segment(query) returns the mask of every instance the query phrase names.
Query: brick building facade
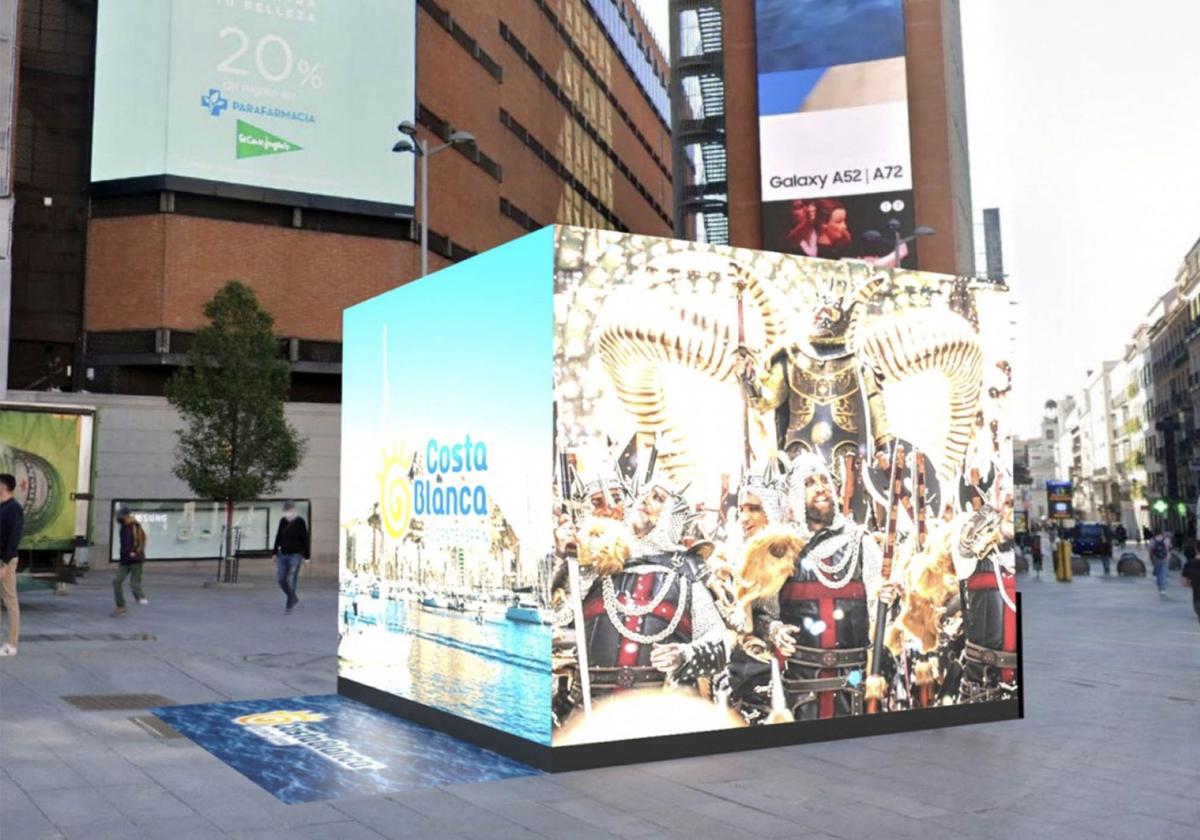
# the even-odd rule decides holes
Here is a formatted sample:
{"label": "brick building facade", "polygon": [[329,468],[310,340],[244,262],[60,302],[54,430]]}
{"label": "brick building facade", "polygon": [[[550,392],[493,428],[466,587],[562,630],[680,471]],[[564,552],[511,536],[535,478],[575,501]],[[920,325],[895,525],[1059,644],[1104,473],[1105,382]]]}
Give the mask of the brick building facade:
{"label": "brick building facade", "polygon": [[[21,0],[20,19],[10,386],[157,395],[202,318],[202,304],[228,279],[247,281],[273,316],[293,366],[293,398],[329,402],[339,397],[341,309],[411,279],[419,270],[418,230],[410,221],[172,191],[100,196],[88,189],[96,4],[61,0]],[[555,222],[670,236],[672,228],[671,148],[665,92],[667,64],[631,0],[417,0],[417,123],[420,134],[435,144],[457,129],[471,132],[478,142],[430,160],[430,270]],[[396,155],[396,167],[413,165],[411,157]]]}

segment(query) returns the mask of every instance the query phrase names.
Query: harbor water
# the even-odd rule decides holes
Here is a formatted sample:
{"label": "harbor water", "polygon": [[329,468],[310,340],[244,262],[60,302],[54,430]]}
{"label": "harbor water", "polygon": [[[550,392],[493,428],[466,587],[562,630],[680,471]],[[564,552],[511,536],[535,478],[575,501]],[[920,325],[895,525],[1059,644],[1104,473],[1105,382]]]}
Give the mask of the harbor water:
{"label": "harbor water", "polygon": [[505,620],[502,613],[483,618],[473,613],[423,606],[415,601],[396,601],[360,593],[341,593],[339,599],[340,648],[338,674],[354,681],[541,743],[550,743],[551,643],[549,626]]}

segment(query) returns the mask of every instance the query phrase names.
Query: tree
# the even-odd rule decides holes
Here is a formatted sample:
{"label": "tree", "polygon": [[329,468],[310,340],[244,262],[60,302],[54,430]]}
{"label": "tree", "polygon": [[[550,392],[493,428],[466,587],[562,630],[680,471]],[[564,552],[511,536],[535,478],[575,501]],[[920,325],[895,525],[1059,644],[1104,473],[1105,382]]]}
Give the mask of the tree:
{"label": "tree", "polygon": [[289,371],[273,331],[273,318],[260,306],[251,288],[238,281],[230,281],[205,304],[204,313],[211,323],[196,332],[185,365],[179,368],[167,385],[167,398],[184,419],[185,428],[179,432],[174,472],[198,497],[223,500],[226,505],[225,557],[232,556],[233,501],[254,499],[273,492],[298,468],[307,445],[285,418],[284,407],[289,385]]}

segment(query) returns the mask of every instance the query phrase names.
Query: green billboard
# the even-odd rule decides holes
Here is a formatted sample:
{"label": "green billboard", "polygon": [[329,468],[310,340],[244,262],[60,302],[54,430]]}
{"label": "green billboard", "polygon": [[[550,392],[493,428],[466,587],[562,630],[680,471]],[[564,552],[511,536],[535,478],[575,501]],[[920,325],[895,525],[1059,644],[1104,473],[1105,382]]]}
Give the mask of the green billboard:
{"label": "green billboard", "polygon": [[393,216],[409,213],[413,203],[413,158],[391,153],[397,123],[416,120],[415,75],[416,0],[276,0],[269,2],[221,0],[101,0],[97,25],[91,179],[100,194],[158,188]]}
{"label": "green billboard", "polygon": [[80,439],[80,415],[0,410],[0,473],[14,474],[17,484],[15,496],[25,512],[24,532],[20,549],[70,549],[75,543],[76,507],[72,500],[79,471]]}

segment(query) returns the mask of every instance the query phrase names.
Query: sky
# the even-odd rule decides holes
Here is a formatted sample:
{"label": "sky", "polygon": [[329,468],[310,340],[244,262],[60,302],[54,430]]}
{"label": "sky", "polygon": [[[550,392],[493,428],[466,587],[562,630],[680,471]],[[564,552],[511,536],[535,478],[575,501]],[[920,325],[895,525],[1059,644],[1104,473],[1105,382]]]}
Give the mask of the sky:
{"label": "sky", "polygon": [[[1200,3],[1166,0],[1102,3],[1089,0],[965,0],[961,2],[973,207],[977,222],[984,207],[1000,207],[1006,275],[1018,301],[1013,420],[1018,435],[1034,435],[1044,402],[1080,389],[1089,370],[1123,354],[1127,339],[1160,295],[1168,290],[1188,249],[1200,238],[1200,89],[1195,63],[1200,37]],[[667,0],[642,0],[647,20],[666,44]],[[982,253],[982,228],[976,226],[977,251]]]}

